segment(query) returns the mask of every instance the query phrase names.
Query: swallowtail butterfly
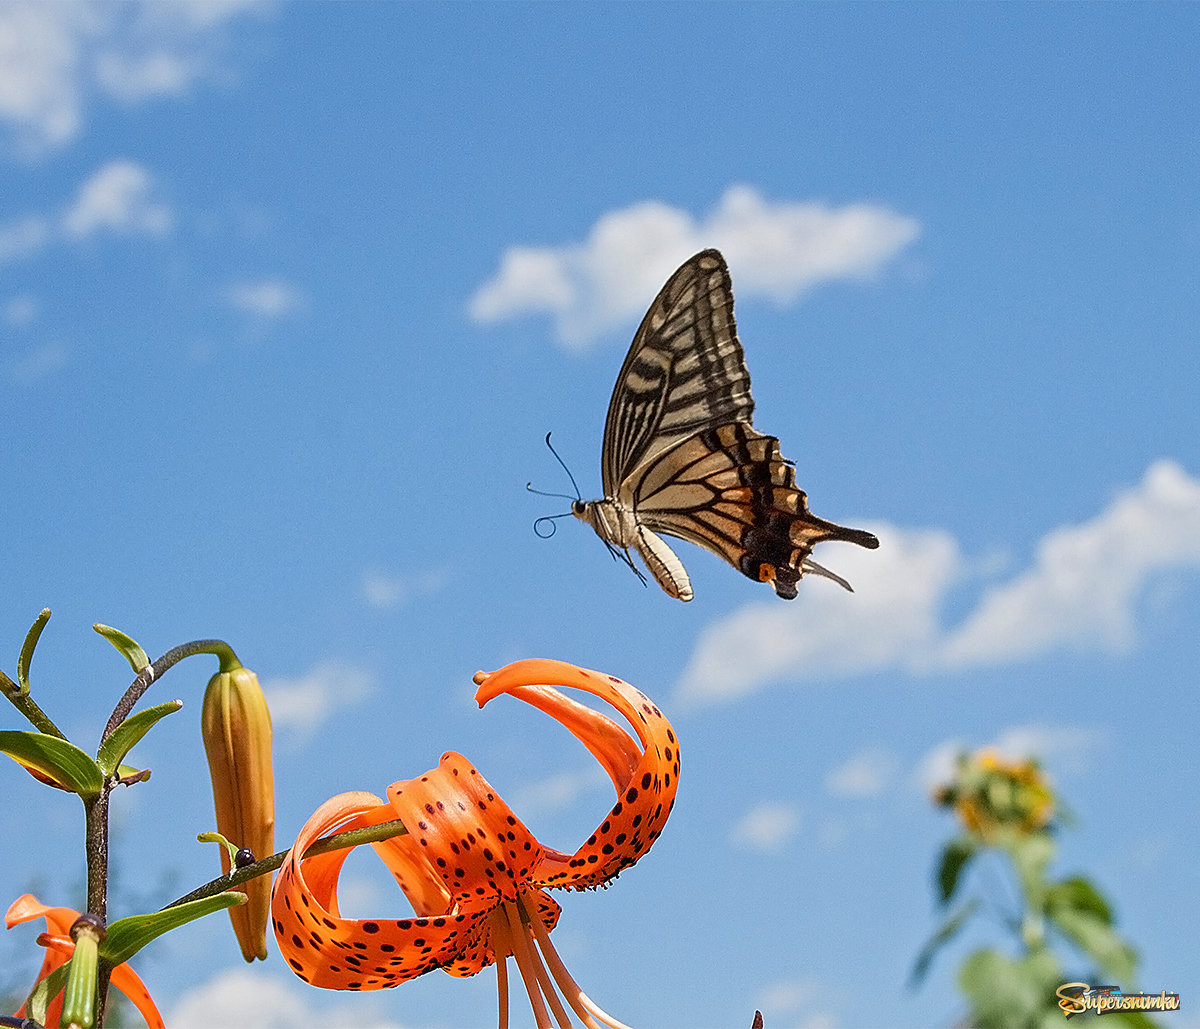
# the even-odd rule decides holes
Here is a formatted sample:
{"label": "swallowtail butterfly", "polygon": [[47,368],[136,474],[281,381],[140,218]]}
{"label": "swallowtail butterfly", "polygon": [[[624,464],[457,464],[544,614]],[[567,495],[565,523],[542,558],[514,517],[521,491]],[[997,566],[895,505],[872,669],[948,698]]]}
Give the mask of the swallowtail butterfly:
{"label": "swallowtail butterfly", "polygon": [[781,456],[778,439],[755,431],[749,376],[735,326],[731,281],[726,263],[719,251],[708,249],[692,257],[671,276],[643,318],[617,379],[607,414],[602,453],[603,500],[573,502],[572,515],[590,524],[615,556],[620,556],[641,577],[628,552],[636,551],[666,594],[687,602],[694,594],[683,564],[659,534],[675,536],[711,550],[750,578],[771,583],[780,598],[795,599],[798,581],[805,572],[824,576],[850,589],[848,582],[810,559],[814,545],[828,540],[847,541],[873,550],[879,544],[874,534],[825,521],[809,513],[805,492],[795,485],[793,465]]}

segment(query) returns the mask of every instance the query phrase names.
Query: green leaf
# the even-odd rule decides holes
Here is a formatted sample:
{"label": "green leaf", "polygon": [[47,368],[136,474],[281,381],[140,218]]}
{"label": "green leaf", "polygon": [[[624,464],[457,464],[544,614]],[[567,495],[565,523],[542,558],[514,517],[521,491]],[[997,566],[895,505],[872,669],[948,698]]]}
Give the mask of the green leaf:
{"label": "green leaf", "polygon": [[50,608],[45,608],[39,614],[26,636],[18,662],[18,681],[23,691],[29,692],[29,669],[33,653],[42,631],[51,616]]}
{"label": "green leaf", "polygon": [[162,934],[203,916],[245,903],[247,895],[237,892],[225,892],[212,896],[166,908],[157,912],[122,918],[108,926],[106,941],[100,947],[100,954],[114,966],[127,961],[143,947]]}
{"label": "green leaf", "polygon": [[970,836],[961,836],[948,844],[944,850],[937,874],[937,882],[939,894],[939,903],[943,906],[949,902],[958,888],[962,871],[978,849],[976,841]]}
{"label": "green leaf", "polygon": [[119,630],[96,622],[92,628],[111,643],[129,662],[135,674],[139,674],[150,662],[146,653],[140,645],[130,637]]}
{"label": "green leaf", "polygon": [[1113,924],[1112,911],[1107,901],[1091,882],[1082,877],[1076,877],[1052,885],[1046,894],[1046,912],[1053,918],[1058,911],[1071,910],[1090,913],[1108,925]]}
{"label": "green leaf", "polygon": [[37,732],[6,730],[0,730],[0,750],[20,763],[49,777],[61,788],[87,799],[98,796],[103,786],[104,774],[97,763],[83,751],[61,738]]}
{"label": "green leaf", "polygon": [[937,951],[953,938],[978,907],[980,902],[976,899],[968,902],[946,920],[923,947],[918,956],[909,980],[910,986],[915,986],[923,980]]}
{"label": "green leaf", "polygon": [[184,705],[181,700],[176,699],[149,708],[132,715],[123,721],[109,736],[100,747],[97,756],[97,761],[105,776],[111,775],[131,748],[162,718],[180,709]]}

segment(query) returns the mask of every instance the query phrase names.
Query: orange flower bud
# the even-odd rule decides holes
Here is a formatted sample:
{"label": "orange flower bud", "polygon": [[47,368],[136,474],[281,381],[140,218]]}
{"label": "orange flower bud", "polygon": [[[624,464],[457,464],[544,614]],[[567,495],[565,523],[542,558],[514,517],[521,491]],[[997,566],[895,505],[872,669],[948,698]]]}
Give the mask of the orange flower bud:
{"label": "orange flower bud", "polygon": [[[274,849],[274,800],[271,721],[267,703],[254,672],[241,668],[219,672],[209,682],[202,706],[202,733],[210,769],[218,831],[238,847],[249,849],[257,860],[270,855]],[[267,958],[266,933],[270,911],[271,882],[268,874],[242,884],[236,889],[246,892],[248,903],[228,910],[245,961]],[[223,872],[230,872],[231,856],[223,846],[220,850]]]}

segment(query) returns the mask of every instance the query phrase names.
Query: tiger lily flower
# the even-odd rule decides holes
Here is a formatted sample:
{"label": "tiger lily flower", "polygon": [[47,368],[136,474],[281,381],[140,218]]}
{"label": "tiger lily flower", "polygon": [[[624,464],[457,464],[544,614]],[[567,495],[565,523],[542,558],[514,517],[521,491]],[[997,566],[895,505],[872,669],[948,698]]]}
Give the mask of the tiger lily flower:
{"label": "tiger lily flower", "polygon": [[[32,894],[24,894],[10,905],[5,918],[7,928],[41,917],[45,917],[48,931],[40,935],[38,940],[47,950],[36,982],[40,982],[71,958],[76,945],[71,936],[71,928],[80,916],[78,911],[67,908],[42,905]],[[165,1024],[146,987],[134,971],[125,963],[111,969],[110,983],[121,991],[138,1009],[150,1029],[165,1029]],[[47,1007],[46,1025],[59,1025],[63,1003],[62,992]],[[16,1017],[25,1017],[25,1004],[16,1013]]]}
{"label": "tiger lily flower", "polygon": [[[551,1025],[548,1003],[559,1025],[571,1024],[554,983],[585,1025],[622,1026],[588,998],[570,977],[549,940],[562,910],[546,888],[581,890],[603,885],[640,858],[660,834],[674,802],[679,770],[678,745],[670,723],[646,696],[619,678],[556,661],[532,658],[475,677],[479,707],[505,692],[549,714],[580,739],[607,772],[617,791],[617,802],[593,834],[571,855],[543,846],[464,756],[447,751],[437,767],[417,778],[391,784],[385,801],[369,793],[346,793],[327,801],[305,824],[279,872],[273,889],[272,918],[279,949],[295,973],[308,984],[331,989],[366,990],[390,988],[438,967],[457,977],[471,976],[494,962],[497,966],[501,1027],[508,1025],[507,958],[514,955],[539,1027]],[[378,824],[399,817],[408,833],[373,845],[414,908],[414,918],[363,920],[341,918],[335,892],[348,849],[305,857],[308,846],[327,833]],[[614,721],[554,689],[549,683],[581,690],[609,702],[630,722],[637,741]]]}

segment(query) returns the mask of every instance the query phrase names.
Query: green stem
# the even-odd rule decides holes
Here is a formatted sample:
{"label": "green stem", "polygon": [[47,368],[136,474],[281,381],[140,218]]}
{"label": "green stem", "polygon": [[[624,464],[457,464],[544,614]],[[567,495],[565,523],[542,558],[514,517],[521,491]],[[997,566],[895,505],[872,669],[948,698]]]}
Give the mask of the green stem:
{"label": "green stem", "polygon": [[220,672],[234,671],[241,666],[233,649],[222,640],[198,640],[175,647],[147,666],[140,672],[116,706],[102,735],[102,742],[121,724],[152,683],[171,667],[185,658],[196,654],[207,653],[217,655],[220,661]]}
{"label": "green stem", "polygon": [[[315,840],[304,853],[305,858],[337,850],[381,841],[402,835],[408,831],[399,819],[338,833]],[[280,868],[290,851],[284,850],[215,879],[167,905],[164,909],[225,892],[249,880]]]}

